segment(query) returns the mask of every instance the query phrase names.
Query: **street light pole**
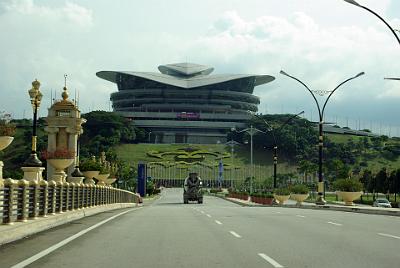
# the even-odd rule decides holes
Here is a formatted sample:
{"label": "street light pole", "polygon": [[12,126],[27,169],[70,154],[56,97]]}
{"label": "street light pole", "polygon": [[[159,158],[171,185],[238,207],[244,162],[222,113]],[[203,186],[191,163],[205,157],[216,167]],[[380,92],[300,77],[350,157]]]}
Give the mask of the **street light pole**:
{"label": "street light pole", "polygon": [[304,113],[304,111],[301,111],[301,112],[292,116],[281,125],[277,128],[272,128],[265,119],[259,116],[255,116],[258,118],[262,119],[267,127],[267,130],[271,132],[273,137],[274,142],[273,149],[273,166],[274,164],[273,171],[273,179],[274,177],[273,186],[274,190],[277,186],[277,168],[278,158],[277,151],[278,147],[277,142],[275,130],[277,130],[279,131],[292,120],[298,116]]}
{"label": "street light pole", "polygon": [[251,139],[250,146],[251,155],[250,164],[251,171],[250,174],[250,194],[252,194],[253,190],[253,178],[254,174],[253,161],[253,141],[254,129],[252,125],[251,124],[250,131],[250,141]]}
{"label": "street light pole", "polygon": [[400,39],[396,33],[395,31],[399,31],[394,29],[382,18],[382,17],[372,10],[367,7],[364,6],[359,4],[359,3],[354,0],[343,0],[346,2],[359,7],[365,10],[366,10],[371,13],[377,17],[388,27],[395,37],[399,44],[400,46]]}
{"label": "street light pole", "polygon": [[[331,91],[320,90],[314,91],[310,90],[308,86],[296,77],[292,76],[281,70],[280,73],[286,76],[295,80],[301,84],[309,91],[313,98],[317,106],[319,114],[319,137],[318,141],[319,155],[318,153],[319,159],[319,168],[318,173],[319,177],[318,188],[318,198],[316,201],[316,205],[322,205],[327,204],[323,197],[324,189],[324,184],[322,168],[323,148],[323,121],[324,111],[326,107],[327,103],[334,92],[341,86],[347,82],[365,74],[366,73],[362,72],[353,77],[349,78],[342,82]],[[329,94],[324,103],[323,107],[321,109],[318,101],[315,96],[314,92],[319,95],[322,96]]]}
{"label": "street light pole", "polygon": [[32,144],[31,153],[29,157],[23,164],[27,167],[41,167],[42,163],[37,156],[37,117],[38,109],[40,106],[41,100],[43,96],[39,89],[40,87],[40,83],[36,78],[36,80],[32,82],[32,87],[28,92],[30,97],[31,103],[33,110],[33,116],[32,137]]}
{"label": "street light pole", "polygon": [[228,145],[231,147],[231,188],[233,188],[234,168],[235,170],[234,165],[234,146],[238,144],[239,144],[239,143],[233,140],[233,138],[228,142],[225,144]]}
{"label": "street light pole", "polygon": [[247,133],[250,135],[250,195],[253,191],[253,181],[252,183],[254,171],[253,164],[253,135],[258,132],[266,134],[264,133],[267,133],[256,128],[251,125],[250,128],[247,128],[240,131],[238,131],[234,128],[230,129],[233,131],[235,131],[238,133],[246,132]]}

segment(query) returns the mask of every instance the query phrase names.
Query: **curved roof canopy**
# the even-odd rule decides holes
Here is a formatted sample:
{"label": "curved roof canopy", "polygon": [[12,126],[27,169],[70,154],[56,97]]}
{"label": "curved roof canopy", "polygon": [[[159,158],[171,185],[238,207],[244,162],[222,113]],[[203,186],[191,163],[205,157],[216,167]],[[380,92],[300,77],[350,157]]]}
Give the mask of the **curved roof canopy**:
{"label": "curved roof canopy", "polygon": [[160,65],[158,68],[161,73],[147,72],[132,72],[110,71],[101,71],[96,73],[97,76],[101,78],[117,84],[124,78],[135,77],[153,81],[160,83],[187,89],[216,84],[233,80],[237,80],[247,78],[254,78],[254,86],[256,86],[273,81],[275,77],[268,75],[233,74],[217,75],[209,75],[214,69],[211,67],[190,63],[178,63],[176,64]]}
{"label": "curved roof canopy", "polygon": [[180,76],[184,76],[186,77],[198,75],[207,75],[211,73],[214,69],[214,68],[202,65],[190,63],[178,63],[176,64],[160,65],[158,68],[160,72],[167,75]]}

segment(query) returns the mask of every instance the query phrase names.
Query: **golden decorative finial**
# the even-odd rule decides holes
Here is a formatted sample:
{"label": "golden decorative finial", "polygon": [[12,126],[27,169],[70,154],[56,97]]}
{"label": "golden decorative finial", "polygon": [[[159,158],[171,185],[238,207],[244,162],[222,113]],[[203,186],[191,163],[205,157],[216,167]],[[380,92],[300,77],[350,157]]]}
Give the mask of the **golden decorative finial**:
{"label": "golden decorative finial", "polygon": [[63,90],[64,90],[62,94],[62,96],[63,100],[67,100],[69,95],[68,94],[66,84],[67,78],[67,74],[64,74],[65,84]]}
{"label": "golden decorative finial", "polygon": [[40,83],[36,78],[35,81],[32,82],[32,85],[35,90],[39,90],[40,84]]}

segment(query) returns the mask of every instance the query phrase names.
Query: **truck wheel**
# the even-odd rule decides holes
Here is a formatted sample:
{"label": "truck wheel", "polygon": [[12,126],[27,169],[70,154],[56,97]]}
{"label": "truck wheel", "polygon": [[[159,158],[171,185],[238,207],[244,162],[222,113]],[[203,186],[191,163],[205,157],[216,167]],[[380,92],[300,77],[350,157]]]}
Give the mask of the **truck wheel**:
{"label": "truck wheel", "polygon": [[184,204],[188,204],[188,200],[186,199],[184,199]]}
{"label": "truck wheel", "polygon": [[202,204],[203,203],[203,199],[199,199],[198,202],[198,204]]}

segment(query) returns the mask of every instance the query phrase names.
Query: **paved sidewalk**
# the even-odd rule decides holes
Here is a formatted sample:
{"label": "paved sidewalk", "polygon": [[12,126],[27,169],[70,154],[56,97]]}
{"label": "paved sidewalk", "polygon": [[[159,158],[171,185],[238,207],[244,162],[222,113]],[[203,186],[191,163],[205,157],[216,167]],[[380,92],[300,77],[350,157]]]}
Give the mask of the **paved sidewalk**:
{"label": "paved sidewalk", "polygon": [[[336,204],[316,205],[313,203],[304,202],[303,205],[299,206],[296,205],[296,201],[292,200],[288,200],[284,205],[275,204],[271,206],[276,206],[290,208],[315,209],[325,209],[341,211],[369,214],[383,215],[398,216],[400,217],[400,208],[384,208],[374,207],[363,205],[346,206],[340,204]],[[217,195],[213,195],[221,198],[226,200],[243,206],[254,207],[272,207],[269,205],[264,205],[255,203],[248,200],[243,200],[234,198],[230,198]]]}
{"label": "paved sidewalk", "polygon": [[12,222],[12,224],[6,225],[0,225],[0,245],[12,242],[34,234],[40,232],[53,228],[57,226],[65,224],[85,217],[112,210],[130,208],[141,206],[135,203],[117,203],[115,204],[101,205],[94,207],[85,208],[61,213],[57,213],[56,215],[48,215],[45,217],[39,217],[35,219],[29,220],[25,222]]}

